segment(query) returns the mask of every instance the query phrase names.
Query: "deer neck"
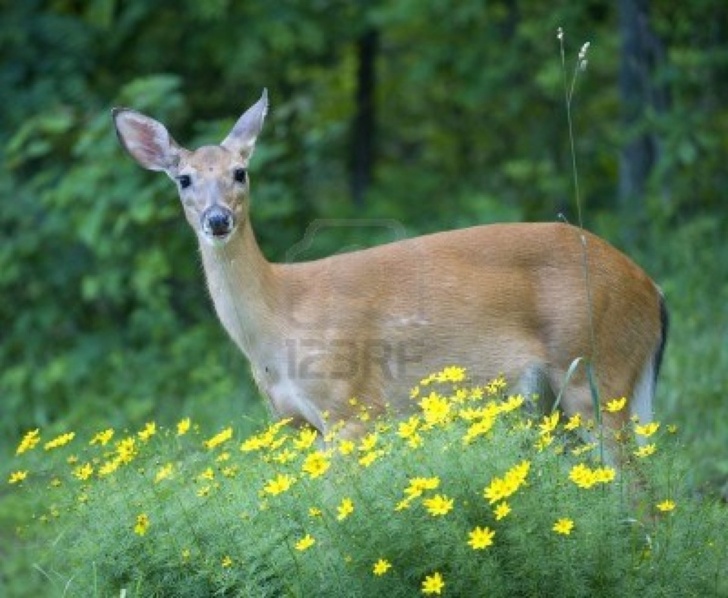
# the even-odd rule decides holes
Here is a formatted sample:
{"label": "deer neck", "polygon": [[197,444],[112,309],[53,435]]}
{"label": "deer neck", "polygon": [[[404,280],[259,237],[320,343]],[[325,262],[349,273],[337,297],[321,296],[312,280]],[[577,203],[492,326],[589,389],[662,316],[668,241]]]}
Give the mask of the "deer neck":
{"label": "deer neck", "polygon": [[276,281],[272,267],[260,250],[248,219],[223,246],[213,246],[201,239],[200,246],[207,283],[218,317],[228,333],[251,362],[255,362],[275,332],[276,326]]}

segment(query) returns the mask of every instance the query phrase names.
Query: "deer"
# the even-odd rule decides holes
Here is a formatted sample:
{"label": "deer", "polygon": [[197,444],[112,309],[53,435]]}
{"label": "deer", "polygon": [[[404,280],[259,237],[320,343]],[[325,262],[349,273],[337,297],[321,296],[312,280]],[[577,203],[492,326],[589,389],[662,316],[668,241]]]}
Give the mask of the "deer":
{"label": "deer", "polygon": [[[582,228],[562,221],[488,224],[418,236],[310,261],[271,263],[258,246],[251,221],[251,182],[248,167],[268,110],[267,91],[242,114],[220,145],[206,145],[190,151],[177,144],[163,124],[130,108],[113,108],[113,124],[122,147],[144,169],[163,172],[176,184],[185,216],[197,238],[209,294],[221,324],[248,361],[256,384],[267,400],[273,415],[299,425],[310,425],[324,436],[338,424],[341,437],[357,438],[365,433],[366,425],[358,415],[362,404],[374,414],[390,413],[402,418],[417,408],[408,392],[422,377],[453,363],[484,382],[500,375],[519,393],[546,397],[568,416],[579,414],[593,421],[607,398],[627,397],[629,407],[617,413],[603,413],[602,428],[616,432],[633,417],[647,423],[653,416],[653,397],[667,337],[668,314],[663,293],[641,268],[614,246]],[[573,368],[583,358],[592,368]]]}

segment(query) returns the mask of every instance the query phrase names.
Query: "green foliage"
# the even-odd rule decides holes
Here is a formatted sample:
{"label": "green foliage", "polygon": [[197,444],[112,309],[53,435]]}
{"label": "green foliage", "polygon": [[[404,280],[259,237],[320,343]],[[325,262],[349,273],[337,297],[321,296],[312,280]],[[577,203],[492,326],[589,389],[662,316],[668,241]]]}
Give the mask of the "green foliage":
{"label": "green foliage", "polygon": [[[372,421],[372,433],[355,442],[332,435],[322,448],[312,430],[292,430],[279,422],[250,437],[232,425],[211,436],[184,421],[171,429],[148,424],[138,433],[78,430],[77,435],[48,439],[41,433],[25,435],[13,465],[28,475],[12,493],[33,504],[35,520],[17,522],[25,550],[32,550],[38,592],[50,588],[87,596],[117,595],[123,589],[131,596],[288,595],[417,596],[427,579],[439,574],[444,582],[444,594],[509,596],[724,595],[728,590],[728,540],[723,532],[728,519],[725,506],[695,500],[684,481],[690,469],[673,434],[663,426],[634,427],[652,449],[637,449],[624,430],[622,452],[631,456],[620,471],[594,463],[596,445],[584,445],[566,432],[588,424],[575,419],[559,423],[558,413],[534,421],[525,414],[523,397],[504,397],[502,380],[480,388],[468,385],[460,368],[449,368],[424,380],[413,393],[420,408],[408,421]],[[369,422],[369,412],[362,406],[360,417]]]}
{"label": "green foliage", "polygon": [[[6,366],[0,375],[7,411],[16,417],[2,419],[5,434],[21,425],[47,424],[63,416],[73,421],[117,412],[120,422],[150,415],[159,397],[184,397],[196,387],[204,402],[235,396],[235,377],[229,374],[236,358],[220,332],[200,322],[211,317],[201,278],[194,263],[194,244],[189,236],[167,233],[173,229],[184,230],[174,200],[160,201],[166,190],[161,181],[149,183],[127,163],[116,167],[118,145],[109,132],[109,114],[83,115],[69,111],[28,119],[6,150],[10,165],[16,173],[33,173],[42,162],[45,170],[20,188],[20,197],[3,207],[3,224],[13,235],[14,242],[0,248],[1,285],[7,296],[16,298],[0,305],[0,319],[8,324],[0,354]],[[168,118],[184,109],[178,78],[162,76],[133,82],[119,94],[157,107]],[[51,160],[64,154],[84,167],[68,170],[62,160]],[[200,357],[200,346],[217,347]]]}
{"label": "green foliage", "polygon": [[659,387],[657,407],[684,430],[686,445],[696,447],[691,458],[694,464],[693,483],[703,486],[703,491],[712,492],[722,487],[723,497],[728,491],[728,454],[726,450],[724,422],[728,421],[728,403],[725,399],[728,392],[728,352],[725,347],[728,336],[728,279],[725,275],[728,262],[728,247],[725,242],[728,231],[728,220],[704,217],[690,220],[672,232],[664,251],[644,257],[645,262],[653,261],[656,273],[664,272],[663,287],[672,311],[670,345],[665,357],[664,371]]}

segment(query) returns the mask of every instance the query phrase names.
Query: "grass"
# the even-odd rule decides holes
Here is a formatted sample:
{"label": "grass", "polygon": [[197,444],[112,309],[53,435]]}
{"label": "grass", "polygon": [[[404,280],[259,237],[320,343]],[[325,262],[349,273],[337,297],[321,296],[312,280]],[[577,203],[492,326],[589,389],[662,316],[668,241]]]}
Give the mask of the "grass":
{"label": "grass", "polygon": [[[126,592],[126,596],[411,596],[415,595],[728,596],[728,516],[724,505],[695,497],[688,482],[692,470],[678,433],[668,424],[624,429],[620,446],[629,459],[619,472],[598,461],[599,448],[578,438],[590,422],[560,418],[558,413],[536,418],[524,398],[507,396],[503,380],[481,387],[470,386],[461,368],[449,368],[424,380],[411,394],[418,413],[408,420],[371,422],[371,433],[356,443],[333,435],[323,443],[311,429],[293,430],[280,421],[246,437],[229,425],[212,434],[185,420],[164,429],[151,423],[135,431],[94,431],[44,438],[42,433],[26,435],[12,463],[17,480],[12,485],[11,500],[31,506],[32,516],[15,522],[23,549],[32,554],[33,569],[17,571],[45,594],[107,596]],[[634,435],[642,436],[646,448],[637,448]],[[370,419],[363,406],[360,418]]]}
{"label": "grass", "polygon": [[650,249],[636,257],[663,287],[670,312],[670,333],[654,406],[659,417],[670,420],[680,426],[684,447],[693,465],[689,482],[696,490],[709,495],[722,494],[724,500],[728,501],[728,454],[725,425],[728,420],[728,345],[728,279],[725,275],[725,265],[728,261],[728,246],[725,242],[728,226],[727,219],[703,217],[684,222],[670,233],[651,231],[645,244]]}

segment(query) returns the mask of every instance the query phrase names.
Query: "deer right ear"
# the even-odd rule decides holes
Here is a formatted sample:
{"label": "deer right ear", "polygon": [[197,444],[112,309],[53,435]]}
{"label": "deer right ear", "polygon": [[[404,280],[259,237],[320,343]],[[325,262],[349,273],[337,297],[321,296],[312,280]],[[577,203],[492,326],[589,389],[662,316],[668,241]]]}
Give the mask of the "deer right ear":
{"label": "deer right ear", "polygon": [[131,156],[144,168],[155,171],[164,171],[168,173],[175,170],[179,162],[181,149],[161,123],[136,111],[125,108],[113,108],[112,115],[117,135],[122,145]]}
{"label": "deer right ear", "polygon": [[241,155],[246,160],[250,158],[254,149],[256,140],[262,129],[263,123],[268,110],[268,97],[267,90],[264,89],[258,102],[252,106],[240,117],[227,137],[222,141],[221,146],[233,152]]}

